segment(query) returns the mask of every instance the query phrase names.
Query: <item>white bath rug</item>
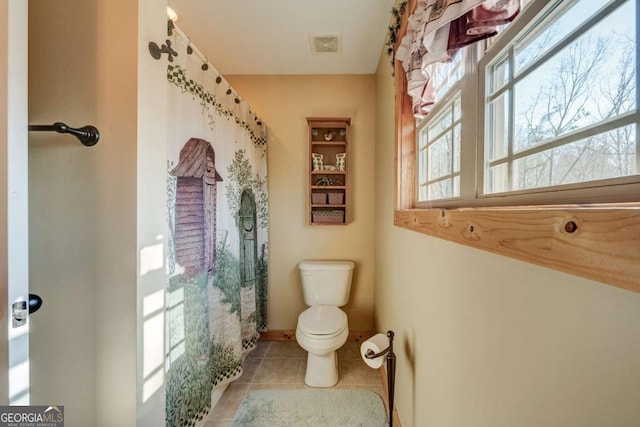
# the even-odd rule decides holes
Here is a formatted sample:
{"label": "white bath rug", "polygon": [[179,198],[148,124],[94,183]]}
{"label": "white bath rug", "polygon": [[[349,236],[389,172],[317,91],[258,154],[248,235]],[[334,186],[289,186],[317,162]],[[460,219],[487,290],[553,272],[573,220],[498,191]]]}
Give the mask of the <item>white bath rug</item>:
{"label": "white bath rug", "polygon": [[295,390],[262,390],[250,392],[241,403],[233,418],[231,427],[272,427],[276,426],[307,427],[349,427],[354,426],[379,427],[388,426],[384,404],[380,396],[373,392],[366,390],[307,389],[297,389]]}

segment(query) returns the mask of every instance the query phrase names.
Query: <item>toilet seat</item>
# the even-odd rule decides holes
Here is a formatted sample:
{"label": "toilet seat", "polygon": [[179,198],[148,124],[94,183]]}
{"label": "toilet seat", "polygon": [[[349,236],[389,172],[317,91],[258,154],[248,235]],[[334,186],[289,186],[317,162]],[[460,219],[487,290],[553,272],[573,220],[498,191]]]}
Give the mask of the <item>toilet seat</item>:
{"label": "toilet seat", "polygon": [[304,311],[299,315],[298,322],[298,327],[300,331],[306,335],[312,336],[315,339],[330,339],[339,335],[348,327],[347,320],[347,315],[340,308],[333,306],[313,306]]}

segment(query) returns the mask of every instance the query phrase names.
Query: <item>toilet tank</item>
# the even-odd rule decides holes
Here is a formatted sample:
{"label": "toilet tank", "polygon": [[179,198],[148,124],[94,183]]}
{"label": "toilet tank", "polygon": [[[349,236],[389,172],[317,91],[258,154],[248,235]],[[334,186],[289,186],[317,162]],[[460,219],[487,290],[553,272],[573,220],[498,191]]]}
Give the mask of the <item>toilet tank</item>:
{"label": "toilet tank", "polygon": [[309,306],[325,305],[342,306],[348,302],[354,265],[352,261],[303,261],[298,264],[300,272],[303,295],[305,304]]}

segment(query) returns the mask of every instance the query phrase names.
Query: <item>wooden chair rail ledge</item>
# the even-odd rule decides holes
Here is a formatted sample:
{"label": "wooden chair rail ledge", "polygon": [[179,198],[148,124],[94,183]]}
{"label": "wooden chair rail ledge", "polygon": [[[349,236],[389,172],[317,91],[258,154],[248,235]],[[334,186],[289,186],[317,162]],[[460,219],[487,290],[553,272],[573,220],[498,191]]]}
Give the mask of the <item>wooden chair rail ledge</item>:
{"label": "wooden chair rail ledge", "polygon": [[539,207],[448,209],[408,209],[395,211],[395,225],[428,235],[452,241],[609,284],[640,293],[640,206],[633,204],[620,206],[568,207]]}

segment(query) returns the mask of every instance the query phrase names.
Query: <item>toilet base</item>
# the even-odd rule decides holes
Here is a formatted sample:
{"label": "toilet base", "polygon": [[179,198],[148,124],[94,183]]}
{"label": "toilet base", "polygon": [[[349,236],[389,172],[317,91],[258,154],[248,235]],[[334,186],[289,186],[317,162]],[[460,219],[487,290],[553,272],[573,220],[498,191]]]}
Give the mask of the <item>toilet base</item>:
{"label": "toilet base", "polygon": [[338,358],[336,350],[322,355],[313,354],[310,352],[308,353],[305,380],[305,384],[311,387],[331,387],[337,384],[339,378],[338,369]]}

